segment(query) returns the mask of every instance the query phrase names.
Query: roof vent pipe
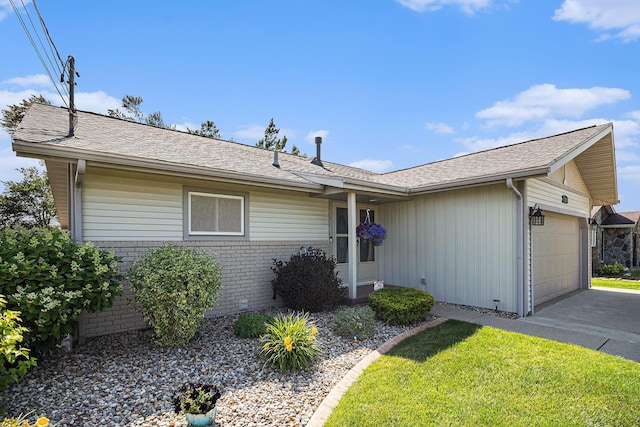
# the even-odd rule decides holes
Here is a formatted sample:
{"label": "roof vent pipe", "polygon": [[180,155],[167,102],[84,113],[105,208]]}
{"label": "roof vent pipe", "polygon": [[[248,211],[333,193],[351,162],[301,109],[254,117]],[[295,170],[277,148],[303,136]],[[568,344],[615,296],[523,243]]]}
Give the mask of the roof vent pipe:
{"label": "roof vent pipe", "polygon": [[278,153],[280,153],[276,150],[274,150],[274,156],[272,165],[275,167],[280,168],[278,157]]}
{"label": "roof vent pipe", "polygon": [[312,162],[312,163],[317,165],[323,167],[323,164],[321,160],[321,151],[322,137],[317,136],[315,137],[316,149],[316,157]]}

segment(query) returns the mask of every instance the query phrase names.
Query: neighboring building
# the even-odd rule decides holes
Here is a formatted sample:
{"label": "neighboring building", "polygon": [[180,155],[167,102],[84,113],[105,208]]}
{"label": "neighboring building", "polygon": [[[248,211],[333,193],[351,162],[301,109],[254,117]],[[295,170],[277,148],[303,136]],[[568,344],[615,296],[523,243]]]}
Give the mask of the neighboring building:
{"label": "neighboring building", "polygon": [[629,268],[640,266],[640,257],[638,253],[640,245],[640,211],[625,212],[617,213],[612,206],[595,206],[592,211],[592,233],[594,240],[592,252],[592,262],[594,270],[603,265],[617,262]]}
{"label": "neighboring building", "polygon": [[[216,252],[222,266],[221,301],[207,315],[214,316],[272,307],[272,259],[285,260],[305,246],[321,248],[337,258],[339,275],[349,290],[349,297],[355,300],[358,287],[380,279],[391,285],[422,288],[433,294],[436,300],[515,312],[522,316],[533,313],[535,305],[573,290],[590,287],[589,222],[592,205],[617,204],[617,188],[612,124],[601,125],[383,174],[378,174],[320,159],[310,159],[238,144],[135,123],[79,111],[74,136],[68,137],[68,112],[63,108],[34,104],[13,136],[16,154],[45,160],[62,226],[69,229],[74,239],[89,240],[102,247],[114,249],[124,260],[124,269],[141,254],[168,241]],[[145,327],[137,306],[128,303],[132,296],[125,282],[125,293],[110,309],[84,317],[79,335],[87,337]],[[374,247],[356,239],[356,227],[368,211],[388,232],[383,246]],[[531,225],[540,218],[544,214],[544,226]]]}

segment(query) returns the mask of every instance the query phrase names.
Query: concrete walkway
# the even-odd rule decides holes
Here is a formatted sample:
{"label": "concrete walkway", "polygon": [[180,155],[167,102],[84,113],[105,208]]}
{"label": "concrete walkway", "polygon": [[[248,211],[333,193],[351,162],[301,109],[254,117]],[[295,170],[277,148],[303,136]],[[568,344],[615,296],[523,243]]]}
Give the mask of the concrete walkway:
{"label": "concrete walkway", "polygon": [[482,313],[472,310],[436,304],[430,312],[434,315],[484,325],[573,344],[640,362],[640,291],[635,291],[605,288],[594,288],[584,291],[578,291],[569,296],[548,304],[536,310],[534,315],[513,320]]}

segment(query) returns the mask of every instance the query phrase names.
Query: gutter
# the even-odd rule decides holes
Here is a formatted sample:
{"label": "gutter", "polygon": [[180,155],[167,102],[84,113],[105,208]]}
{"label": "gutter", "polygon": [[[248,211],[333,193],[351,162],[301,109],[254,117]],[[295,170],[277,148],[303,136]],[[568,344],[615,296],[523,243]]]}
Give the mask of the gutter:
{"label": "gutter", "polygon": [[546,166],[520,171],[516,173],[507,173],[499,175],[495,175],[450,182],[440,184],[428,185],[412,188],[409,190],[409,194],[425,194],[430,192],[434,192],[448,190],[456,188],[460,188],[491,184],[494,183],[500,183],[504,180],[511,180],[515,178],[533,178],[545,176],[548,176],[549,168]]}
{"label": "gutter", "polygon": [[522,195],[514,185],[511,177],[508,177],[505,182],[507,187],[517,197],[517,227],[516,234],[517,238],[516,249],[517,285],[517,313],[519,317],[523,317],[525,313],[525,293],[523,245],[524,239],[524,200]]}

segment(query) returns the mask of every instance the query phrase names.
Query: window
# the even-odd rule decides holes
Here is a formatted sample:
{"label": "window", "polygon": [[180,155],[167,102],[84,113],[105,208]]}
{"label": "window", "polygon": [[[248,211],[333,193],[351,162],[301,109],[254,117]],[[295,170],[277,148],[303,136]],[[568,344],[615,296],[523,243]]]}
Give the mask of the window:
{"label": "window", "polygon": [[[348,212],[347,208],[338,207],[336,210],[336,253],[337,263],[348,263]],[[359,251],[359,262],[371,262],[375,261],[375,247],[371,240],[358,239]],[[367,211],[362,208],[359,212],[359,222],[365,222],[367,215]],[[371,209],[369,220],[375,223],[375,212]]]}
{"label": "window", "polygon": [[193,236],[245,236],[245,231],[244,227],[245,221],[245,197],[237,195],[208,193],[200,192],[188,192],[187,196],[188,210],[188,235]]}

